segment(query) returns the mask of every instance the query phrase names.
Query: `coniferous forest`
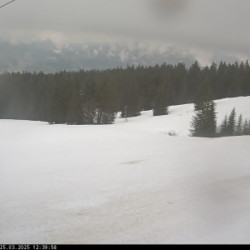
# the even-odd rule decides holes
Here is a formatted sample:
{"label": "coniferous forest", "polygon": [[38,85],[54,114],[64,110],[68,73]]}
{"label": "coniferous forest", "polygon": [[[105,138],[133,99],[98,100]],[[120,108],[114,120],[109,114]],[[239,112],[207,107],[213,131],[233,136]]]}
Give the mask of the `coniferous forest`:
{"label": "coniferous forest", "polygon": [[153,110],[153,115],[164,115],[168,113],[168,106],[173,105],[189,103],[196,103],[198,106],[203,100],[210,99],[218,99],[228,97],[246,96],[250,94],[250,67],[248,62],[229,64],[222,62],[218,65],[214,63],[210,66],[201,68],[197,61],[188,69],[184,64],[170,65],[165,64],[146,67],[142,66],[127,66],[127,68],[118,68],[106,70],[96,70],[86,71],[82,70],[70,72],[63,71],[58,73],[48,74],[41,72],[4,73],[0,75],[0,119],[18,119],[42,121],[46,121],[52,124],[109,124],[114,122],[115,114],[120,111],[122,117],[127,117],[138,116],[142,110]]}

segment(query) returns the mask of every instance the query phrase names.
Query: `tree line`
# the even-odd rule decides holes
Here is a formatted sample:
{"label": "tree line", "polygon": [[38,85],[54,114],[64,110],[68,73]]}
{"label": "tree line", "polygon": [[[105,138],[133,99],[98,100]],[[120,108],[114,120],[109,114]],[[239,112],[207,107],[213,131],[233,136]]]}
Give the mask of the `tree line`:
{"label": "tree line", "polygon": [[163,115],[168,113],[168,106],[195,102],[199,106],[204,100],[204,96],[209,93],[209,99],[218,99],[228,97],[246,96],[250,95],[250,67],[248,61],[240,63],[228,64],[222,62],[218,65],[214,63],[210,66],[201,68],[196,61],[192,66],[188,68],[182,63],[175,65],[169,65],[165,64],[145,67],[146,66],[127,66],[127,68],[118,68],[106,70],[96,70],[86,71],[82,70],[66,72],[66,71],[50,74],[45,74],[42,72],[6,72],[0,75],[0,119],[20,119],[46,121],[50,123],[81,124],[109,124],[114,122],[115,114],[120,111],[122,117],[127,117],[138,116],[142,110],[153,110],[153,115]]}

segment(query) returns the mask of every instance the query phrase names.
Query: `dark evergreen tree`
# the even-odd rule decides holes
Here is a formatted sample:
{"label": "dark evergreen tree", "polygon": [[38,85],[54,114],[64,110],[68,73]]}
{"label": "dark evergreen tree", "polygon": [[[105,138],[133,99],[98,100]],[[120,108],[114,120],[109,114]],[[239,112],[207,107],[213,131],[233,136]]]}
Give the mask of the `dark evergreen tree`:
{"label": "dark evergreen tree", "polygon": [[219,132],[220,136],[228,136],[228,119],[227,115],[226,115],[220,127],[220,134]]}
{"label": "dark evergreen tree", "polygon": [[244,122],[243,129],[243,135],[250,135],[250,119],[248,122],[247,118]]}
{"label": "dark evergreen tree", "polygon": [[93,124],[95,123],[95,119],[98,106],[96,94],[96,83],[93,81],[89,81],[84,84],[83,87],[81,94],[82,101],[81,102],[81,106],[83,122],[85,124]]}
{"label": "dark evergreen tree", "polygon": [[81,108],[81,102],[80,93],[80,89],[78,84],[72,84],[75,86],[72,86],[71,96],[68,103],[68,107],[66,121],[67,124],[74,124],[78,125],[83,123]]}
{"label": "dark evergreen tree", "polygon": [[201,81],[201,69],[197,61],[190,67],[190,68],[188,72],[187,78],[188,90],[188,101],[193,103],[194,101],[194,96],[196,92]]}
{"label": "dark evergreen tree", "polygon": [[50,89],[49,94],[50,92],[48,111],[48,122],[52,124],[54,123],[57,124],[61,124],[66,123],[66,120],[68,108],[68,103],[70,98],[69,94],[72,93],[69,91],[70,87],[70,82],[66,75],[62,72],[61,72],[57,74],[56,74],[52,81],[50,85]]}
{"label": "dark evergreen tree", "polygon": [[169,95],[167,83],[164,82],[158,87],[157,92],[154,103],[153,114],[155,116],[159,116],[168,114],[168,106],[169,100],[168,102],[169,96]]}
{"label": "dark evergreen tree", "polygon": [[[142,99],[141,99],[139,86],[135,80],[130,81],[132,82],[127,82],[125,88],[126,86],[123,96],[123,104],[121,117],[132,117],[139,116],[142,108]],[[126,109],[126,115],[125,112],[125,107]]]}
{"label": "dark evergreen tree", "polygon": [[231,112],[231,113],[228,119],[227,134],[229,136],[231,136],[235,135],[236,131],[236,112],[235,107]]}
{"label": "dark evergreen tree", "polygon": [[231,112],[231,113],[228,119],[226,115],[220,127],[221,128],[220,131],[219,136],[236,136],[245,135],[249,134],[250,130],[249,131],[250,125],[246,119],[243,124],[243,119],[241,114],[238,118],[238,120],[236,123],[236,114],[235,107]]}
{"label": "dark evergreen tree", "polygon": [[240,115],[238,119],[237,126],[236,125],[236,130],[235,134],[238,136],[239,136],[243,134],[243,122],[242,115]]}
{"label": "dark evergreen tree", "polygon": [[202,109],[197,111],[196,110],[196,115],[193,117],[191,125],[191,129],[190,131],[192,136],[199,137],[215,137],[216,135],[216,119],[215,104],[212,100],[208,102],[204,102],[202,105]]}
{"label": "dark evergreen tree", "polygon": [[99,82],[97,90],[97,98],[98,102],[97,117],[97,124],[111,124],[113,123],[115,118],[115,114],[117,110],[117,101],[118,103],[117,96],[117,90],[116,81],[114,77],[110,75],[107,75]]}
{"label": "dark evergreen tree", "polygon": [[200,84],[196,93],[194,101],[194,105],[195,111],[201,110],[203,109],[203,105],[212,100],[212,94],[209,80],[207,79]]}
{"label": "dark evergreen tree", "polygon": [[[174,67],[168,66],[168,78],[164,80],[168,80],[168,84],[169,82],[172,87],[171,90],[172,90],[170,96],[170,105],[174,105],[188,103],[194,97],[189,97],[191,96],[189,89],[189,84],[188,71],[183,63],[179,63]],[[193,96],[193,92],[192,95]]]}

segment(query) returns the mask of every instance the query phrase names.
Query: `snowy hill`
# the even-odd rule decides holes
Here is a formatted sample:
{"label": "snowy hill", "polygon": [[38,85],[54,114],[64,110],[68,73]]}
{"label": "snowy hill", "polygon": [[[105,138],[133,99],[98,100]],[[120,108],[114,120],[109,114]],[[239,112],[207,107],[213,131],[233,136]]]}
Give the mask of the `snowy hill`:
{"label": "snowy hill", "polygon": [[[151,111],[143,112],[140,117],[130,118],[127,123],[121,118],[117,118],[115,125],[83,126],[50,125],[42,122],[0,120],[0,202],[0,243],[145,243],[250,243],[250,136],[207,139],[189,137],[190,122],[193,115],[193,104],[169,107],[169,116],[153,117]],[[216,101],[218,125],[235,106],[237,115],[242,114],[244,118],[250,119],[250,97],[227,98]],[[169,136],[169,132],[175,132],[177,136]]]}
{"label": "snowy hill", "polygon": [[[120,127],[124,127],[128,129],[140,131],[151,132],[158,132],[167,134],[170,132],[174,132],[180,136],[186,136],[190,134],[190,125],[192,118],[194,114],[194,104],[184,104],[186,105],[169,106],[169,116],[164,116],[152,117],[152,111],[148,111],[142,112],[141,116],[133,118],[129,118],[129,122],[122,125],[120,123],[124,123],[124,119],[117,119],[116,124]],[[241,113],[244,119],[250,119],[250,112],[249,108],[250,102],[250,97],[239,97],[235,98],[227,98],[215,101],[216,105],[217,116],[218,126],[221,124],[226,114],[230,116],[230,113],[234,107],[236,108],[237,118]]]}

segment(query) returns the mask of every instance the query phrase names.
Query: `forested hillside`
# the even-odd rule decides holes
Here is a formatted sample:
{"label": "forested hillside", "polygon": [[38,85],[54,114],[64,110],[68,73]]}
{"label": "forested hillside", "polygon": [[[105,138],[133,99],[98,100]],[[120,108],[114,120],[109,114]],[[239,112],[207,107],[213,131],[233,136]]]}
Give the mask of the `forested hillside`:
{"label": "forested hillside", "polygon": [[164,64],[151,67],[146,67],[142,66],[136,67],[119,68],[101,71],[97,70],[88,71],[80,70],[76,72],[62,72],[51,74],[22,72],[6,73],[0,75],[0,119],[20,119],[46,121],[50,123],[85,124],[106,124],[113,123],[116,112],[121,111],[123,117],[139,116],[141,111],[153,109],[153,115],[163,115],[168,113],[167,107],[170,105],[182,104],[195,102],[202,92],[207,93],[214,99],[218,99],[226,97],[233,97],[250,95],[250,67],[248,62],[228,64],[222,62],[218,65],[214,64],[208,67],[201,68],[196,61],[189,69],[184,64],[170,65]]}

